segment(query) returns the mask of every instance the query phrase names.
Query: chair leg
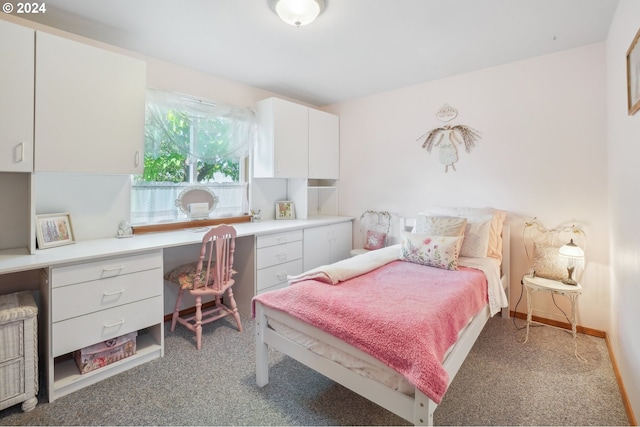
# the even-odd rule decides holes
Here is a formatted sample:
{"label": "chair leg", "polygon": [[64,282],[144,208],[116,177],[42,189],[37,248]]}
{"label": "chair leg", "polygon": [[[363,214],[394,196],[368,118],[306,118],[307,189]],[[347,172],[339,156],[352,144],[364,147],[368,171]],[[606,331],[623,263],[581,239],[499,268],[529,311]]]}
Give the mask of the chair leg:
{"label": "chair leg", "polygon": [[181,301],[183,294],[184,289],[180,288],[178,294],[175,305],[173,314],[172,316],[171,331],[174,331],[179,315],[179,311],[181,306]]}
{"label": "chair leg", "polygon": [[197,349],[200,350],[202,342],[202,309],[201,311],[202,304],[201,297],[197,295],[196,300],[196,310],[195,321],[196,345]]}
{"label": "chair leg", "polygon": [[231,286],[228,290],[229,304],[230,307],[233,312],[233,315],[236,321],[239,332],[242,332],[243,330],[239,314],[238,312],[236,303],[233,294]]}

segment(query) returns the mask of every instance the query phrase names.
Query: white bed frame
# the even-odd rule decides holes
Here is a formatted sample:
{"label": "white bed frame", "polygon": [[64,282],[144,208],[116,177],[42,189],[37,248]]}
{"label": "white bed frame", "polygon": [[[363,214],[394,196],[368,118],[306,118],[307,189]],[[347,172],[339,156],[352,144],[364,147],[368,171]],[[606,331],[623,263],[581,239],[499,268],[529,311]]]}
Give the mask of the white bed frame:
{"label": "white bed frame", "polygon": [[[409,396],[359,374],[314,352],[282,335],[268,326],[267,319],[271,318],[299,331],[347,353],[387,370],[388,367],[373,357],[335,337],[278,310],[267,307],[255,301],[256,334],[256,381],[259,388],[268,384],[268,348],[270,347],[300,362],[369,400],[416,425],[433,425],[433,414],[438,405],[416,388],[414,396]],[[444,360],[443,364],[449,376],[449,385],[454,378],[490,316],[488,303],[461,333],[457,341],[451,348]],[[504,225],[502,235],[503,239],[502,284],[508,294],[510,280],[509,271],[509,227]],[[508,317],[509,307],[505,308]]]}

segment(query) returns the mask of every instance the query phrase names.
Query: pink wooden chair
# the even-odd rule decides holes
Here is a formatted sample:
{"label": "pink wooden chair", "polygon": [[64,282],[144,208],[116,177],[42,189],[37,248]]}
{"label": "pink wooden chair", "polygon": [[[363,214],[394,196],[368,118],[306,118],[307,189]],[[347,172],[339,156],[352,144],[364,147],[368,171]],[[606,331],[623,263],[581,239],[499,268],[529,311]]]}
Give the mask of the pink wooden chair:
{"label": "pink wooden chair", "polygon": [[[234,282],[232,276],[237,272],[233,270],[236,231],[234,227],[227,225],[220,225],[213,228],[203,236],[199,260],[193,263],[180,266],[165,275],[166,279],[180,286],[172,318],[171,331],[174,331],[177,321],[196,333],[196,348],[201,350],[202,325],[209,323],[229,315],[234,317],[239,331],[243,332],[241,322],[232,290]],[[196,314],[186,317],[180,317],[181,300],[185,290],[196,297]],[[215,297],[215,304],[212,309],[202,310],[202,297],[210,295]],[[226,291],[227,305],[223,304],[222,298]]]}

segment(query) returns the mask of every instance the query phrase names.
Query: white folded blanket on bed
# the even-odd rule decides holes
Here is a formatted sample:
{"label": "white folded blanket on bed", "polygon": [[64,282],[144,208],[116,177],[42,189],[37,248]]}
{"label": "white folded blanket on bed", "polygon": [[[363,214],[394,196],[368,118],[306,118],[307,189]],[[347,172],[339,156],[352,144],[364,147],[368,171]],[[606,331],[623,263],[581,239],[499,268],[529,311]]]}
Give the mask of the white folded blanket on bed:
{"label": "white folded blanket on bed", "polygon": [[316,280],[335,285],[350,278],[358,276],[366,273],[391,262],[400,259],[400,250],[401,244],[395,245],[375,250],[328,265],[324,265],[307,271],[299,275],[291,276],[287,276],[290,284],[305,280]]}

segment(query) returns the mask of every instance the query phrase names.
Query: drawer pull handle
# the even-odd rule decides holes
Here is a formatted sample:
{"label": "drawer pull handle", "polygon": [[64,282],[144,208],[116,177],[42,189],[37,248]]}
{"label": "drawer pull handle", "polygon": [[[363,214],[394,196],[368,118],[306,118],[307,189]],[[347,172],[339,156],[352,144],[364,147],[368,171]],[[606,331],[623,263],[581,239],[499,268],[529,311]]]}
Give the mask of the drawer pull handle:
{"label": "drawer pull handle", "polygon": [[277,241],[280,245],[281,244],[287,243],[287,238],[283,237],[279,237],[278,239],[277,237]]}
{"label": "drawer pull handle", "polygon": [[125,266],[121,265],[120,266],[106,267],[103,268],[103,271],[112,271],[121,270],[125,268],[123,267]]}
{"label": "drawer pull handle", "polygon": [[124,324],[125,320],[123,319],[119,321],[111,324],[105,324],[104,327],[106,328],[110,328]]}
{"label": "drawer pull handle", "polygon": [[276,273],[277,277],[281,280],[286,279],[287,275],[287,274],[286,270],[285,272],[280,272]]}
{"label": "drawer pull handle", "polygon": [[287,253],[283,252],[277,254],[277,258],[281,261],[285,261],[287,258]]}
{"label": "drawer pull handle", "polygon": [[125,289],[123,287],[122,289],[115,291],[108,292],[106,291],[102,294],[105,296],[110,296],[118,294],[124,293]]}

